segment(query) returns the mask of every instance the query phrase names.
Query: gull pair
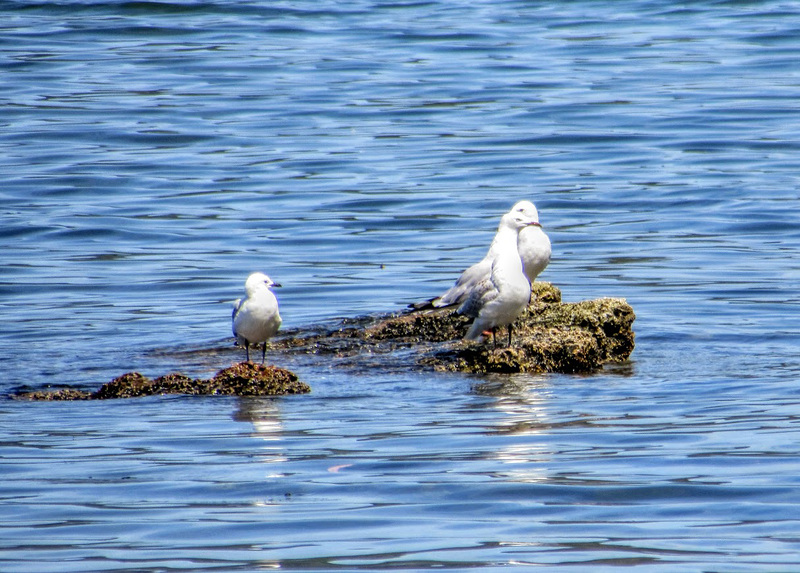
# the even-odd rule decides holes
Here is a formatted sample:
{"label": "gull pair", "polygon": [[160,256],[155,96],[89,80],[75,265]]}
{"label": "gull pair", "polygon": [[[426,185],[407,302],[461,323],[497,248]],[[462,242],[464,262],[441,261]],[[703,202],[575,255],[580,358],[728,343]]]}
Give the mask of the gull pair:
{"label": "gull pair", "polygon": [[531,283],[549,263],[551,254],[551,242],[540,225],[537,208],[529,201],[520,201],[514,205],[510,211],[502,216],[497,232],[485,257],[462,273],[454,286],[440,296],[430,301],[432,307],[459,305],[457,312],[475,319],[465,336],[465,340],[482,340],[484,331],[492,331],[494,341],[497,327],[508,326],[508,345],[511,346],[512,324],[530,303]]}

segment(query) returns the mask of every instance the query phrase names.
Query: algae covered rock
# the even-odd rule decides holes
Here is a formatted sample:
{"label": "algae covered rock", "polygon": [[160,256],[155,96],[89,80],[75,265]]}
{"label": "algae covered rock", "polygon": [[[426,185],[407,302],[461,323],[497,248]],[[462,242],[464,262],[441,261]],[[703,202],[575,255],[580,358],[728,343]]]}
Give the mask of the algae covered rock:
{"label": "algae covered rock", "polygon": [[255,396],[273,396],[304,393],[310,392],[310,387],[301,381],[291,371],[273,366],[267,366],[250,362],[243,362],[222,370],[210,379],[193,379],[178,372],[151,379],[137,372],[126,373],[101,386],[96,392],[91,393],[69,388],[46,391],[25,392],[17,394],[15,398],[34,400],[75,400],[127,398],[167,394]]}
{"label": "algae covered rock", "polygon": [[130,372],[124,374],[105,384],[97,391],[91,395],[91,399],[127,398],[151,395],[158,393],[154,389],[152,381],[143,375],[137,372]]}
{"label": "algae covered rock", "polygon": [[571,303],[561,302],[561,291],[550,283],[538,281],[533,284],[530,304],[514,325],[513,344],[507,348],[505,331],[497,335],[498,347],[494,346],[491,336],[484,343],[469,343],[462,340],[473,320],[458,314],[456,308],[419,308],[403,313],[347,320],[331,330],[291,336],[275,343],[278,351],[333,355],[345,367],[378,366],[388,368],[421,366],[438,370],[478,373],[501,372],[590,372],[609,362],[621,362],[629,357],[634,347],[633,323],[636,315],[624,299],[607,298]]}
{"label": "algae covered rock", "polygon": [[92,393],[73,388],[65,387],[64,388],[50,389],[25,392],[20,392],[12,396],[12,398],[36,401],[65,401],[88,400],[92,399]]}
{"label": "algae covered rock", "polygon": [[181,373],[172,373],[152,379],[152,388],[155,394],[184,394],[195,395],[199,393],[202,388],[202,380],[193,379]]}
{"label": "algae covered rock", "polygon": [[574,303],[561,303],[559,290],[547,283],[534,283],[539,286],[530,304],[514,325],[514,341],[509,348],[496,348],[492,342],[473,344],[464,343],[424,358],[423,362],[438,370],[462,371],[479,373],[500,372],[551,372],[574,373],[596,370],[606,363],[624,361],[629,357],[635,347],[632,326],[635,316],[632,308],[624,299],[604,298]]}
{"label": "algae covered rock", "polygon": [[229,394],[245,396],[266,396],[290,394],[300,394],[310,392],[310,387],[299,380],[295,374],[286,369],[249,362],[241,362],[219,372],[211,380],[203,381],[203,388],[210,394]]}
{"label": "algae covered rock", "polygon": [[584,331],[562,331],[554,329],[544,331],[534,340],[526,340],[517,346],[507,347],[495,347],[491,344],[470,344],[442,351],[425,358],[423,362],[440,371],[458,371],[484,374],[489,373],[525,373],[558,372],[567,373],[588,372],[596,369],[604,363],[601,351],[595,337]]}

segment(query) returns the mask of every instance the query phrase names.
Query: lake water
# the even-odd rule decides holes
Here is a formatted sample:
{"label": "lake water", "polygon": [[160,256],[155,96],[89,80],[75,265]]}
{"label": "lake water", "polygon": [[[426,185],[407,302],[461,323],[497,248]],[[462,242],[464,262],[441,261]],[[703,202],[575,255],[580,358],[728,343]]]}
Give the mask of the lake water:
{"label": "lake water", "polygon": [[553,261],[540,277],[561,287],[565,300],[624,296],[637,312],[637,346],[630,361],[591,375],[477,376],[342,367],[300,357],[280,358],[314,389],[310,395],[273,399],[174,396],[112,401],[49,403],[0,400],[0,571],[22,571],[499,570],[552,567],[562,571],[796,571],[800,569],[800,228],[800,5],[772,1],[352,2],[0,0],[0,312],[0,393],[66,383],[90,390],[124,372],[210,374],[243,358],[230,337],[230,301],[240,296],[247,273],[262,269],[284,285],[278,293],[286,330],[391,310],[444,291],[465,267],[483,256],[501,214],[520,198],[534,200],[553,245]]}

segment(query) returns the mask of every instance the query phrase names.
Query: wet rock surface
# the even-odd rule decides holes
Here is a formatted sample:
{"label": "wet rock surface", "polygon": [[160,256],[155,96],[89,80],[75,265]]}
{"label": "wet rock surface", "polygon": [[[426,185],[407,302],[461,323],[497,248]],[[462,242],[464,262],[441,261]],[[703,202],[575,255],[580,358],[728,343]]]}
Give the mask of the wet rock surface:
{"label": "wet rock surface", "polygon": [[538,281],[533,284],[531,303],[514,325],[512,344],[507,348],[507,331],[503,329],[497,333],[497,346],[490,336],[482,343],[469,343],[461,341],[471,322],[470,318],[459,315],[454,307],[411,311],[403,313],[345,321],[336,329],[315,333],[298,333],[276,342],[275,348],[281,351],[335,356],[345,366],[375,362],[378,356],[383,366],[425,367],[443,371],[456,371],[476,373],[505,372],[588,372],[601,368],[604,363],[625,361],[634,349],[634,334],[631,326],[636,318],[632,308],[624,299],[608,298],[562,304],[560,290],[552,284]]}
{"label": "wet rock surface", "polygon": [[153,395],[174,394],[207,395],[269,396],[306,393],[310,392],[310,387],[299,380],[295,374],[286,369],[249,362],[242,362],[220,371],[212,379],[193,379],[178,372],[151,379],[137,372],[126,373],[103,385],[95,393],[68,388],[22,393],[15,396],[20,399],[41,400],[78,400],[128,398]]}
{"label": "wet rock surface", "polygon": [[[410,311],[394,314],[343,320],[333,328],[313,328],[285,333],[272,342],[270,353],[273,359],[297,360],[303,356],[312,361],[364,371],[372,369],[428,369],[486,374],[491,373],[549,372],[580,373],[597,370],[607,363],[627,360],[634,348],[634,311],[624,299],[605,298],[563,304],[560,290],[552,284],[538,281],[533,284],[531,303],[514,325],[512,342],[509,347],[507,329],[499,329],[495,345],[491,336],[479,343],[462,341],[471,322],[470,318],[459,315],[454,307]],[[247,362],[242,362],[220,371],[211,380],[195,379],[176,373],[151,379],[135,372],[123,374],[93,393],[66,387],[53,390],[19,393],[16,398],[36,400],[77,400],[123,398],[162,394],[268,396],[310,392],[310,388],[289,370]]]}

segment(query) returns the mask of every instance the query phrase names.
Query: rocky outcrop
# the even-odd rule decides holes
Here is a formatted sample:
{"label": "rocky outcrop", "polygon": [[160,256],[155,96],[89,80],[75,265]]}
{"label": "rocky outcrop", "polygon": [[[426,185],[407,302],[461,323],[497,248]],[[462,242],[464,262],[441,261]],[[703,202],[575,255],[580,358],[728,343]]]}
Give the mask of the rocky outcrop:
{"label": "rocky outcrop", "polygon": [[[428,369],[476,373],[562,372],[567,373],[592,372],[607,363],[627,360],[634,348],[634,311],[624,299],[605,298],[563,304],[560,290],[548,282],[533,283],[531,303],[514,325],[512,343],[508,345],[507,331],[498,333],[496,342],[490,336],[482,343],[462,341],[472,319],[458,314],[455,308],[416,310],[395,314],[343,320],[332,328],[313,328],[287,332],[273,341],[270,353],[273,360],[304,355],[312,362],[324,359],[326,365],[332,364],[361,371],[373,369]],[[269,396],[310,392],[310,388],[293,373],[282,368],[243,362],[220,371],[210,380],[192,379],[180,374],[170,374],[152,380],[136,372],[121,375],[92,393],[71,388],[21,393],[16,397],[35,400],[70,400],[118,398],[162,394]]]}
{"label": "rocky outcrop", "polygon": [[433,368],[437,370],[479,373],[500,372],[588,372],[600,368],[604,363],[625,361],[634,349],[634,334],[631,326],[636,318],[632,308],[624,299],[604,298],[574,303],[562,303],[560,290],[548,282],[534,282],[531,303],[514,325],[512,344],[507,346],[507,331],[497,334],[496,345],[491,336],[481,344],[461,341],[471,322],[469,318],[458,314],[454,308],[415,310],[399,314],[345,321],[335,329],[310,334],[299,332],[276,343],[280,350],[337,356],[344,365],[352,365],[358,359],[375,363],[375,356],[381,356],[384,365]]}
{"label": "rocky outcrop", "polygon": [[164,394],[210,395],[265,396],[306,393],[310,391],[310,387],[299,380],[295,374],[285,369],[248,362],[242,362],[220,371],[211,379],[194,379],[175,373],[151,379],[137,372],[126,373],[103,385],[95,392],[86,392],[70,388],[22,393],[18,394],[17,398],[35,400],[77,400],[127,398]]}

